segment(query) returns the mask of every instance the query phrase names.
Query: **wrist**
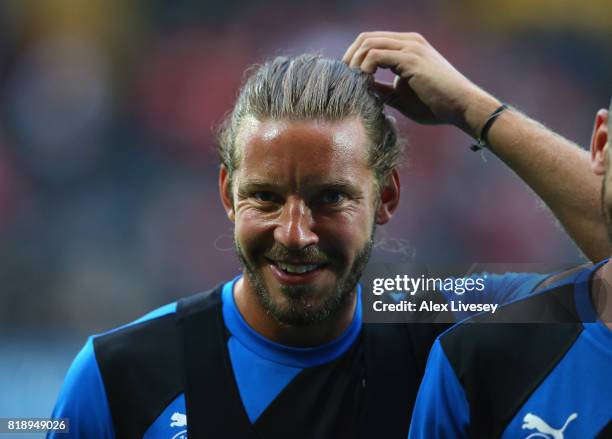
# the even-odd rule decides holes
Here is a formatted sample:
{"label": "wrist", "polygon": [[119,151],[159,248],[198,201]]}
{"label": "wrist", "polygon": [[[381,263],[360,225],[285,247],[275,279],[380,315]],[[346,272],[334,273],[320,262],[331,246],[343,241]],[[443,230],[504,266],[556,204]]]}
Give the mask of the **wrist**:
{"label": "wrist", "polygon": [[476,89],[467,100],[468,104],[465,109],[464,114],[464,125],[460,127],[462,130],[475,139],[478,139],[489,116],[502,105],[502,102],[493,96],[480,89]]}

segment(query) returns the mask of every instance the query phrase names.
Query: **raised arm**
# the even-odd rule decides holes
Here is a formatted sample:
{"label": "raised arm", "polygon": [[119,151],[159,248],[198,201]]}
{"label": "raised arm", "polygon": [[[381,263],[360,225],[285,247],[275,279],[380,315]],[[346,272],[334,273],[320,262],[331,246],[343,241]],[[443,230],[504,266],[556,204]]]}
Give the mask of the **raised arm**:
{"label": "raised arm", "polygon": [[[590,260],[599,261],[609,256],[607,233],[600,207],[601,178],[591,173],[589,154],[578,146],[514,109],[510,107],[499,116],[488,132],[488,144],[491,150],[522,178],[550,208],[569,234]],[[420,35],[415,33],[369,32],[360,34],[344,55],[343,61],[368,73],[373,73],[379,68],[389,68],[397,75],[394,84],[374,83],[378,92],[389,104],[411,119],[424,124],[453,124],[475,138],[479,137],[486,120],[501,104],[499,100],[477,86],[459,72]]]}

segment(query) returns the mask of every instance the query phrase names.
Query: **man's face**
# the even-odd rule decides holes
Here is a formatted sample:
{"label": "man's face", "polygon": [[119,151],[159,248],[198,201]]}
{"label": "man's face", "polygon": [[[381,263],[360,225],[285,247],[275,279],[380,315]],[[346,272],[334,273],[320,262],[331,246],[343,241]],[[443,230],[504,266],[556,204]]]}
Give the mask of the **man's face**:
{"label": "man's face", "polygon": [[293,325],[304,325],[326,319],[334,315],[351,296],[370,254],[375,223],[374,219],[377,202],[373,172],[367,164],[367,137],[359,119],[349,119],[338,122],[310,121],[258,121],[250,119],[244,123],[238,136],[239,164],[232,182],[233,218],[235,222],[235,240],[237,251],[249,281],[267,312],[280,322]]}

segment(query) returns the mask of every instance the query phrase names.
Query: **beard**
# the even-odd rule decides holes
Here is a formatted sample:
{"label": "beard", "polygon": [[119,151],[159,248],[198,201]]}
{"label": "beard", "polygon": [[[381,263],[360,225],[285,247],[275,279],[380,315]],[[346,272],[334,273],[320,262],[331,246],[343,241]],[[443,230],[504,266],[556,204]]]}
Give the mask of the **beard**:
{"label": "beard", "polygon": [[[235,241],[236,252],[250,283],[253,287],[260,303],[268,315],[272,316],[279,323],[289,326],[306,326],[333,318],[352,298],[357,284],[369,259],[372,249],[375,226],[373,226],[370,236],[362,248],[358,251],[354,261],[343,276],[339,278],[331,289],[320,302],[314,305],[309,301],[311,294],[311,287],[307,285],[281,285],[280,290],[285,300],[284,304],[278,303],[272,296],[265,285],[261,270],[252,265],[246,257],[244,251],[237,241]],[[290,251],[276,244],[266,255],[272,259],[281,259],[291,256],[304,261],[317,262],[328,261],[331,259],[317,248],[308,247],[298,252]]]}

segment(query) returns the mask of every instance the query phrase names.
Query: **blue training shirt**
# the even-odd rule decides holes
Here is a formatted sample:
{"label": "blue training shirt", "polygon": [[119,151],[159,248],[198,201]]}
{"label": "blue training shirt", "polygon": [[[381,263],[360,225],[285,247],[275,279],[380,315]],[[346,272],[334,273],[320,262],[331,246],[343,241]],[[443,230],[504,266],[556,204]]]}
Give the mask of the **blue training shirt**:
{"label": "blue training shirt", "polygon": [[[573,285],[575,307],[584,328],[560,360],[540,382],[505,428],[500,438],[594,438],[612,419],[612,381],[609,376],[612,369],[612,332],[596,315],[591,302],[589,292],[590,278],[599,265],[582,270],[569,280]],[[429,357],[425,374],[419,390],[412,417],[409,435],[409,439],[455,438],[468,438],[470,423],[470,406],[464,388],[458,378],[439,338],[435,342]],[[516,365],[516,370],[520,369],[520,365]]]}
{"label": "blue training shirt", "polygon": [[[275,343],[263,337],[250,328],[241,315],[235,303],[233,293],[236,278],[224,284],[222,292],[222,306],[223,320],[230,334],[228,341],[228,350],[239,394],[249,420],[254,423],[280,392],[305,368],[321,365],[335,360],[348,350],[358,338],[362,325],[361,287],[358,287],[358,298],[355,315],[350,325],[340,337],[324,345],[310,348],[296,348]],[[176,303],[170,303],[129,324],[106,333],[90,337],[71,365],[59,395],[52,418],[68,418],[70,422],[70,434],[60,434],[49,433],[48,438],[114,438],[115,434],[104,383],[97,360],[93,342],[96,337],[176,312]],[[530,293],[546,276],[541,275],[509,273],[505,275],[490,275],[486,277],[487,289],[490,293],[489,299],[500,303],[522,297]],[[142,438],[179,438],[186,433],[185,401],[182,393],[169,403],[147,430]]]}

